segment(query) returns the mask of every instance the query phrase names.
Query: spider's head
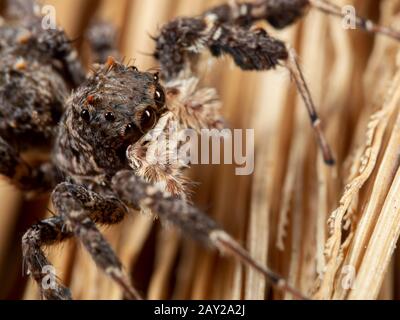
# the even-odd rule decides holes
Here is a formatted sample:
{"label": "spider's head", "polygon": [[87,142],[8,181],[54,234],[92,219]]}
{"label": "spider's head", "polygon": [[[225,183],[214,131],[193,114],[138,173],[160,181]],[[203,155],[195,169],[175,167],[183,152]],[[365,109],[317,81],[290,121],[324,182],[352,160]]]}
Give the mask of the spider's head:
{"label": "spider's head", "polygon": [[166,110],[164,89],[160,84],[157,74],[139,71],[134,67],[118,63],[110,57],[106,64],[99,67],[83,86],[79,88],[72,98],[72,121],[71,125],[81,138],[94,148],[96,152],[103,153],[97,157],[112,157],[112,153],[118,155],[121,160],[125,158],[126,149],[129,145],[133,144],[154,127]]}

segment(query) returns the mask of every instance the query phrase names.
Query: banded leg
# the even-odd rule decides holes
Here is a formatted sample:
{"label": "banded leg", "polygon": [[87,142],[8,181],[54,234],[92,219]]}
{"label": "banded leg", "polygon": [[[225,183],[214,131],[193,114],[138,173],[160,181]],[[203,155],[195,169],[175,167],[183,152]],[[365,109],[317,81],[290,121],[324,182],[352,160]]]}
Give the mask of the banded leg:
{"label": "banded leg", "polygon": [[126,204],[134,208],[147,208],[164,220],[175,225],[186,235],[194,238],[203,244],[217,249],[236,258],[244,264],[258,271],[268,278],[271,283],[281,290],[292,293],[297,299],[307,299],[303,294],[291,286],[280,276],[268,268],[255,261],[244,248],[218,226],[213,220],[196,208],[177,198],[167,196],[160,192],[155,187],[150,184],[145,182],[131,171],[120,171],[113,179],[112,184],[115,191]]}
{"label": "banded leg", "polygon": [[[115,224],[121,221],[127,212],[125,206],[119,201],[114,198],[104,198],[96,193],[87,190],[83,187],[66,183],[62,183],[56,187],[52,195],[52,200],[60,219],[62,226],[58,225],[50,230],[56,240],[49,242],[43,239],[43,235],[49,233],[37,233],[38,227],[34,226],[29,230],[24,237],[23,246],[28,269],[31,274],[39,275],[33,278],[41,285],[42,278],[40,278],[40,274],[43,263],[36,263],[36,261],[47,261],[37,248],[44,244],[52,244],[64,239],[60,234],[62,232],[67,233],[69,237],[73,235],[78,237],[97,265],[123,289],[127,298],[132,299],[140,299],[140,295],[136,291],[131,285],[129,279],[123,272],[121,263],[106,240],[97,228],[95,223],[110,225]],[[44,298],[59,298],[52,291],[44,292]]]}
{"label": "banded leg", "polygon": [[37,167],[33,168],[21,159],[18,153],[0,136],[0,174],[8,178],[12,184],[13,184],[23,191],[35,191],[40,192],[51,191],[57,184],[61,180],[57,169],[50,163],[45,163]]}
{"label": "banded leg", "polygon": [[[156,57],[160,58],[164,77],[173,77],[183,69],[187,57],[184,50],[180,46],[176,44],[176,37],[183,37],[182,42],[186,44],[191,42],[185,42],[192,39],[191,47],[196,46],[195,38],[192,34],[213,33],[199,42],[208,48],[215,57],[219,57],[223,55],[229,55],[242,70],[261,71],[267,71],[281,65],[285,66],[290,72],[296,83],[298,90],[302,97],[310,118],[314,132],[323,155],[325,163],[333,166],[335,162],[329,146],[321,128],[321,122],[317,113],[309,90],[297,61],[296,55],[293,49],[288,50],[286,45],[281,41],[270,36],[263,29],[253,30],[230,24],[224,24],[218,27],[212,26],[209,32],[201,31],[201,24],[197,24],[199,18],[192,19],[182,19],[178,25],[174,25],[175,32],[181,32],[179,36],[171,34],[174,30],[168,30],[164,29],[158,41]],[[175,61],[179,60],[180,64],[173,65],[168,59],[173,59],[175,56]],[[192,38],[186,39],[191,34]]]}

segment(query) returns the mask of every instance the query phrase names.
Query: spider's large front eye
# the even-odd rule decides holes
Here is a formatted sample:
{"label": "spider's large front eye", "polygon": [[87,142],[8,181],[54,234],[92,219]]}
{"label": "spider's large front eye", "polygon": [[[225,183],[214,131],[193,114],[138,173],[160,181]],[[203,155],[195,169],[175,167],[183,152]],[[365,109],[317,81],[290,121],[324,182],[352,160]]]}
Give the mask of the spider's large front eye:
{"label": "spider's large front eye", "polygon": [[165,104],[165,94],[162,88],[158,86],[157,86],[155,91],[154,98],[155,101],[157,106],[160,108],[164,106]]}
{"label": "spider's large front eye", "polygon": [[155,126],[157,118],[155,111],[152,108],[148,107],[142,114],[140,120],[140,128],[142,132],[146,132],[153,128]]}
{"label": "spider's large front eye", "polygon": [[87,109],[83,109],[80,114],[81,117],[84,121],[89,122],[90,120],[90,114],[88,110]]}

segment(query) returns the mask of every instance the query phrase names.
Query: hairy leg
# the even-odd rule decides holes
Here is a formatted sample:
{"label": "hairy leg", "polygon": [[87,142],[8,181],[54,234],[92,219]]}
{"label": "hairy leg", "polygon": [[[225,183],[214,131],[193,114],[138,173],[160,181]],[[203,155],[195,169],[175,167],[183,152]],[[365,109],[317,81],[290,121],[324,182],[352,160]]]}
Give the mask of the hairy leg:
{"label": "hairy leg", "polygon": [[[57,226],[52,229],[53,237],[59,237],[49,244],[56,243],[64,238],[59,236],[60,232],[68,232],[69,236],[74,235],[80,240],[95,262],[101,269],[117,283],[121,286],[128,299],[140,299],[140,295],[136,291],[131,285],[129,279],[123,271],[121,263],[111,247],[96,227],[96,223],[109,225],[117,223],[121,221],[127,212],[126,208],[121,202],[114,198],[105,198],[96,193],[90,191],[81,186],[67,183],[62,183],[56,187],[52,195],[52,200],[63,226]],[[41,237],[44,233],[38,234],[34,232],[39,228],[35,226],[28,231],[24,237],[23,245],[25,256],[30,273],[40,274],[40,269],[43,264],[32,263],[32,261],[43,260],[42,256],[37,257],[38,250],[33,249],[39,247],[43,244],[48,244]],[[45,298],[57,298],[51,290],[47,293],[43,291]],[[39,284],[43,280],[39,277],[34,277]],[[32,233],[36,235],[36,238],[32,237]],[[28,242],[26,239],[32,239]]]}
{"label": "hairy leg", "polygon": [[[73,234],[66,229],[64,219],[58,216],[44,220],[33,226],[24,234],[22,241],[22,249],[24,261],[24,272],[27,272],[37,283],[39,285],[42,298],[48,300],[67,300],[71,299],[71,294],[68,288],[67,288],[60,283],[54,274],[49,274],[53,268],[51,264],[47,259],[42,249],[42,247],[59,243],[72,236]],[[53,281],[48,284],[48,280]]]}
{"label": "hairy leg", "polygon": [[165,195],[152,185],[143,181],[143,180],[135,175],[133,171],[120,171],[113,179],[113,187],[115,191],[126,204],[136,209],[143,208],[149,209],[163,220],[173,224],[179,228],[186,235],[194,238],[207,246],[216,248],[222,252],[233,256],[243,263],[260,272],[268,278],[274,286],[280,289],[292,293],[296,298],[303,299],[307,299],[304,295],[292,287],[280,276],[266,267],[254,260],[244,248],[218,226],[213,220],[196,208],[188,204],[184,201],[178,198]]}
{"label": "hairy leg", "polygon": [[[212,54],[217,57],[224,55],[229,55],[242,70],[247,70],[266,71],[282,65],[288,69],[296,83],[298,90],[302,97],[310,118],[311,123],[325,162],[329,165],[333,165],[335,162],[329,146],[321,128],[321,121],[316,110],[315,106],[293,49],[288,49],[285,43],[272,37],[262,29],[252,30],[239,26],[230,24],[223,24],[215,29],[214,26],[212,36],[198,44],[194,42],[191,46],[207,46]],[[165,77],[173,77],[183,66],[185,62],[185,54],[175,43],[169,42],[173,38],[169,32],[174,32],[171,30],[162,35],[163,39],[158,47],[162,52],[166,51],[167,55],[159,55],[163,68],[163,73]],[[182,19],[181,23],[182,25],[175,31],[184,33],[185,28],[192,30],[201,26],[194,24],[195,19]],[[171,59],[181,53],[181,64],[174,64],[165,58]]]}

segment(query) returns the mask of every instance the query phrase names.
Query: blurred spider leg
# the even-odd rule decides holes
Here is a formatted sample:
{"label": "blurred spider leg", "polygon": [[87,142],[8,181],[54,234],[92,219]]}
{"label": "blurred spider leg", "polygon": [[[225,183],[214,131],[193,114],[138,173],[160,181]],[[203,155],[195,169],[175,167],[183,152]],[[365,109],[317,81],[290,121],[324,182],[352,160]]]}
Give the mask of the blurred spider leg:
{"label": "blurred spider leg", "polygon": [[331,149],[325,137],[321,127],[321,121],[316,110],[315,105],[312,99],[310,91],[307,85],[302,72],[300,68],[295,50],[292,48],[288,48],[289,57],[286,61],[286,65],[292,76],[295,81],[298,90],[301,95],[308,112],[316,138],[322,152],[323,158],[326,164],[330,165],[334,165],[335,161],[331,151]]}
{"label": "blurred spider leg", "polygon": [[[400,40],[400,32],[388,27],[382,26],[368,19],[355,15],[354,17],[356,26],[368,32],[380,34],[387,36],[396,40]],[[345,18],[347,17],[348,13],[344,12],[341,7],[328,1],[324,0],[309,0],[310,5],[314,7],[327,14],[333,15],[338,17]]]}
{"label": "blurred spider leg", "polygon": [[66,51],[63,58],[62,59],[64,68],[73,85],[77,87],[78,86],[82,84],[85,80],[86,78],[86,74],[83,67],[78,55],[78,52],[69,43],[69,47]]}
{"label": "blurred spider leg", "polygon": [[104,64],[107,60],[109,56],[111,56],[120,61],[120,53],[117,47],[118,45],[118,32],[116,27],[112,24],[107,22],[101,21],[94,21],[90,26],[89,30],[85,33],[88,40],[93,56],[93,62],[98,63]]}
{"label": "blurred spider leg", "polygon": [[121,263],[111,247],[97,228],[95,223],[110,225],[120,222],[127,213],[125,206],[119,201],[114,198],[105,198],[80,186],[67,183],[63,183],[58,185],[52,195],[53,203],[58,213],[64,219],[66,227],[79,238],[98,266],[122,288],[127,298],[132,299],[141,299],[140,295],[132,286],[128,277],[123,270]]}
{"label": "blurred spider leg", "polygon": [[33,168],[21,159],[19,155],[14,148],[9,145],[1,136],[0,138],[0,175],[2,175],[9,179],[12,184],[24,191],[49,191],[57,184],[59,179],[57,169],[50,163],[45,163]]}
{"label": "blurred spider leg", "polygon": [[4,4],[7,14],[11,14],[11,16],[14,16],[20,18],[35,17],[38,10],[36,0],[5,0],[3,6]]}
{"label": "blurred spider leg", "polygon": [[24,270],[22,271],[32,276],[39,286],[42,298],[48,300],[68,300],[72,299],[69,289],[62,285],[54,275],[48,277],[52,267],[52,266],[44,254],[42,247],[62,242],[64,240],[71,237],[72,233],[68,232],[64,226],[64,220],[59,216],[44,220],[33,226],[26,232],[22,239],[23,264]]}
{"label": "blurred spider leg", "polygon": [[297,290],[288,284],[286,280],[266,267],[255,261],[245,249],[230,236],[218,227],[216,223],[209,217],[198,209],[188,204],[181,199],[163,194],[155,187],[135,175],[133,171],[121,171],[114,176],[112,184],[115,191],[126,204],[134,208],[145,208],[157,215],[163,220],[173,224],[181,230],[184,235],[190,236],[207,246],[215,248],[234,257],[244,264],[260,272],[274,285],[279,289],[285,291],[292,293],[297,299],[307,299],[307,297]]}

